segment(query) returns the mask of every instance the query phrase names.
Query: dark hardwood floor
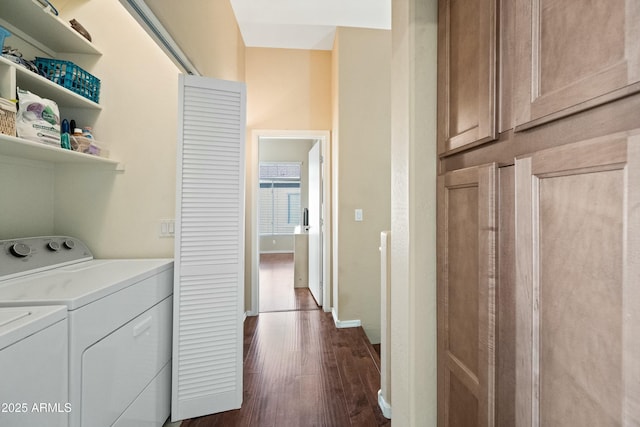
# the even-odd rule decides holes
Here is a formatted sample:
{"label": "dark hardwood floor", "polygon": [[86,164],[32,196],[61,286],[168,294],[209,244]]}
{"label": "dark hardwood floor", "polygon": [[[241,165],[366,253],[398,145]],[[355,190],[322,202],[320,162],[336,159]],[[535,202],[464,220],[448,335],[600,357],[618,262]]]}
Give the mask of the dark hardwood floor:
{"label": "dark hardwood floor", "polygon": [[259,274],[260,291],[259,296],[260,313],[265,312],[320,309],[315,301],[308,288],[294,288],[294,263],[293,254],[289,253],[271,253],[260,255]]}
{"label": "dark hardwood floor", "polygon": [[244,365],[244,400],[241,409],[184,421],[182,427],[246,426],[267,427],[304,427],[391,426],[390,421],[384,418],[377,404],[377,392],[379,388],[379,357],[361,328],[336,329],[331,315],[320,310],[262,313],[256,317],[250,317],[245,320]]}

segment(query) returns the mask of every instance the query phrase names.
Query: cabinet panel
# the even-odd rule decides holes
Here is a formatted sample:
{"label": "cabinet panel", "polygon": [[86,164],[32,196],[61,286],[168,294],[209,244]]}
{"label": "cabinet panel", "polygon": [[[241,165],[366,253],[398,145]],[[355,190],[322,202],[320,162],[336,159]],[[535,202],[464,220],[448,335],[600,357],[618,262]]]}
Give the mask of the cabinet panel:
{"label": "cabinet panel", "polygon": [[472,256],[448,256],[447,275],[447,316],[449,352],[473,373],[477,375],[478,363],[478,288],[469,284],[478,284],[478,241],[468,237],[478,234],[478,188],[474,187],[450,188],[448,194],[447,225],[448,223],[447,250],[449,254],[468,254]]}
{"label": "cabinet panel", "polygon": [[450,376],[450,394],[449,427],[465,427],[477,425],[478,421],[478,400],[461,382],[457,380],[455,376]]}
{"label": "cabinet panel", "polygon": [[495,139],[497,123],[496,114],[496,75],[497,13],[496,0],[445,0],[439,2],[438,93],[438,112],[439,118],[438,141],[440,154],[459,150],[466,147]]}
{"label": "cabinet panel", "polygon": [[517,131],[581,111],[640,90],[640,50],[636,47],[640,34],[640,4],[635,0],[613,0],[605,2],[588,2],[577,0],[519,0],[516,17],[517,49],[518,53],[517,70],[518,94],[516,119]]}
{"label": "cabinet panel", "polygon": [[496,314],[496,425],[500,427],[513,427],[515,423],[515,355],[516,351],[515,332],[515,211],[515,183],[514,166],[499,167],[498,238],[498,280],[496,294],[497,305]]}
{"label": "cabinet panel", "polygon": [[640,248],[638,236],[640,223],[638,183],[640,163],[640,135],[632,134],[612,136],[542,151],[516,161],[517,311],[517,387],[516,404],[518,426],[573,425],[615,426],[640,423],[640,358],[640,343],[638,321],[640,317],[640,293],[637,286],[640,276],[637,259]]}
{"label": "cabinet panel", "polygon": [[441,225],[438,230],[438,393],[441,398],[438,404],[438,426],[493,426],[495,415],[495,384],[496,264],[497,215],[496,210],[497,167],[493,164],[452,172],[438,178],[438,220]]}

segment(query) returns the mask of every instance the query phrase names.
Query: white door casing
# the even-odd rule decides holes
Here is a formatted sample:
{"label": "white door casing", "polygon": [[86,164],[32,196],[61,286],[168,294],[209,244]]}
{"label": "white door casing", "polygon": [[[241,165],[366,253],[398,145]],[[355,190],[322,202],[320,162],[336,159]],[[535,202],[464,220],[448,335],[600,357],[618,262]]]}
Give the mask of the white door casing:
{"label": "white door casing", "polygon": [[[324,160],[322,164],[322,174],[324,181],[322,203],[323,218],[325,219],[322,229],[322,252],[323,256],[322,275],[324,279],[323,288],[323,302],[322,307],[325,312],[331,312],[333,302],[331,298],[331,252],[332,248],[331,209],[331,166],[329,161],[331,150],[331,139],[329,131],[295,130],[267,130],[255,129],[251,131],[250,167],[253,178],[251,184],[251,195],[257,195],[259,190],[259,182],[257,178],[259,171],[259,140],[264,137],[273,138],[316,139],[321,141],[321,150]],[[253,316],[258,315],[259,311],[259,246],[258,217],[257,212],[258,208],[257,197],[252,196],[250,204],[251,226],[251,253],[250,257],[251,269],[251,307],[246,315]]]}
{"label": "white door casing", "polygon": [[321,142],[317,140],[308,153],[308,199],[309,222],[308,239],[308,276],[309,289],[319,306],[323,306],[322,271],[322,211],[321,207],[322,191],[321,154],[320,148]]}
{"label": "white door casing", "polygon": [[172,404],[171,413],[173,421],[239,408],[242,402],[242,373],[244,290],[244,224],[246,89],[243,83],[185,75],[179,75],[179,104],[176,206],[174,301],[173,316]]}

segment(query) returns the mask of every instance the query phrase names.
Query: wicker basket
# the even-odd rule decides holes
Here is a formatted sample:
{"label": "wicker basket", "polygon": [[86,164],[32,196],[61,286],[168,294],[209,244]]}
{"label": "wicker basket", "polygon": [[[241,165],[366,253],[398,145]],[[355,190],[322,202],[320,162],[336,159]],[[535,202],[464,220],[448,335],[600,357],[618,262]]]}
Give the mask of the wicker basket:
{"label": "wicker basket", "polygon": [[12,102],[2,98],[0,98],[0,133],[7,135],[14,136],[16,135],[16,113],[17,109],[16,104]]}

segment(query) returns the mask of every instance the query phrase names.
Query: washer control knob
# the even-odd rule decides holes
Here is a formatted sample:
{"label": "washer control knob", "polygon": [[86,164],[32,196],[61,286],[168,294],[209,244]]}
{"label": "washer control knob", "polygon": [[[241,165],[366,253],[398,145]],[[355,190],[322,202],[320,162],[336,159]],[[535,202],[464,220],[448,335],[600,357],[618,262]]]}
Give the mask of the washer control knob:
{"label": "washer control knob", "polygon": [[60,245],[58,242],[52,241],[47,244],[47,248],[52,251],[56,252],[60,250]]}
{"label": "washer control knob", "polygon": [[10,248],[10,253],[16,257],[22,258],[26,257],[31,254],[31,248],[27,245],[23,243],[14,243]]}
{"label": "washer control knob", "polygon": [[67,239],[69,240],[65,240],[64,245],[66,249],[74,249],[75,245],[75,242],[73,240]]}

